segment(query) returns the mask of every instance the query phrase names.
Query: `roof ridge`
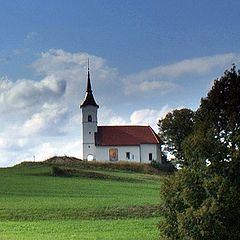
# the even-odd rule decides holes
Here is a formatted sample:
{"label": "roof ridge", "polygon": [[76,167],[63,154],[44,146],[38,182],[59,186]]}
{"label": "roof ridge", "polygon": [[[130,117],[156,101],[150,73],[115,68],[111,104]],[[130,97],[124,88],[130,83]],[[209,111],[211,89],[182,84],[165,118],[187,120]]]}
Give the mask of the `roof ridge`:
{"label": "roof ridge", "polygon": [[[149,127],[156,140],[160,143],[160,138],[157,137],[158,136],[152,128],[151,127],[150,125]],[[157,135],[157,136],[156,136],[156,135]]]}

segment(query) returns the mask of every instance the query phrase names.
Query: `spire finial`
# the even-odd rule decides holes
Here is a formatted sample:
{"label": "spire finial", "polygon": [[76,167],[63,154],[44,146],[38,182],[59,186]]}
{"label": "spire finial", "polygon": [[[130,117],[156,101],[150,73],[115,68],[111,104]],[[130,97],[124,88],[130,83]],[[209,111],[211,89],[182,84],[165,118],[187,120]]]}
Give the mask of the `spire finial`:
{"label": "spire finial", "polygon": [[89,70],[89,56],[88,58],[88,72]]}

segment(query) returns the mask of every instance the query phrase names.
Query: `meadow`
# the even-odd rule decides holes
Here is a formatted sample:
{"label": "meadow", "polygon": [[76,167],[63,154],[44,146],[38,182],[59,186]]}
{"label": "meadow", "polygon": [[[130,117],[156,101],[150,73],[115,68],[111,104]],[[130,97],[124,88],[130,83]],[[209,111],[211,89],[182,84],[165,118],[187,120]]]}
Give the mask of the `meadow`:
{"label": "meadow", "polygon": [[158,239],[158,231],[157,226],[161,218],[159,207],[160,199],[160,187],[163,176],[156,174],[150,174],[121,169],[111,169],[104,167],[99,167],[77,164],[70,166],[60,165],[61,169],[69,171],[71,174],[67,176],[59,176],[53,173],[53,165],[48,162],[42,163],[21,164],[11,168],[4,168],[0,169],[0,240],[47,239]]}

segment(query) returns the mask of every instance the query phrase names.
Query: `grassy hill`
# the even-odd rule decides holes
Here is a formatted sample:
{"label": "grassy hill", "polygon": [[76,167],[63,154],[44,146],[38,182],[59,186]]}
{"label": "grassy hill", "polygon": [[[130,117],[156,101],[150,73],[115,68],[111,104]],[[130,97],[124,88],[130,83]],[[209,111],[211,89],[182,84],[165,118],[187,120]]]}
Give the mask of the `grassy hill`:
{"label": "grassy hill", "polygon": [[11,168],[0,169],[0,240],[45,239],[156,239],[158,235],[157,225],[160,219],[159,210],[160,195],[159,192],[162,177],[153,169],[147,165],[123,163],[119,164],[103,163],[88,163],[71,158],[53,158],[41,163],[23,163]]}

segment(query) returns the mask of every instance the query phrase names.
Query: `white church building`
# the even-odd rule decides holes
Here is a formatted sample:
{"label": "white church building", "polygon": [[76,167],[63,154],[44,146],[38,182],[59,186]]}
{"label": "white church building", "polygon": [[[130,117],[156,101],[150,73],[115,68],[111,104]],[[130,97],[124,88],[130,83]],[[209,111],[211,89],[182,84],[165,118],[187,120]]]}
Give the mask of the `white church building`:
{"label": "white church building", "polygon": [[99,107],[96,102],[93,95],[91,85],[89,69],[88,69],[87,87],[84,100],[80,106],[82,113],[82,130],[83,158],[84,160],[107,161],[126,161],[142,163],[149,163],[154,160],[160,162],[161,162],[161,141],[159,137],[150,126],[126,125],[128,126],[98,126],[97,115]]}

